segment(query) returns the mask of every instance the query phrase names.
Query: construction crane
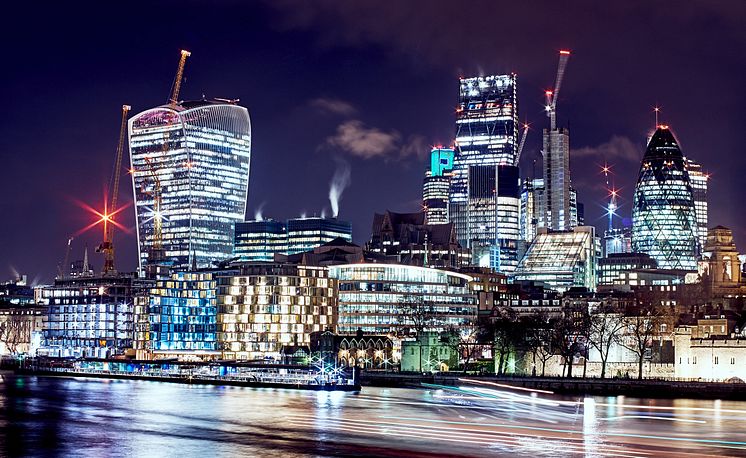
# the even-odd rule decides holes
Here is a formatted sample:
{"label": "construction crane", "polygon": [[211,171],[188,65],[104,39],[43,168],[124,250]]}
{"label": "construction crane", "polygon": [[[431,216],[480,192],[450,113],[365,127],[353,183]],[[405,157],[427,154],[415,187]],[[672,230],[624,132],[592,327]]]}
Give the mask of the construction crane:
{"label": "construction crane", "polygon": [[529,124],[524,122],[523,129],[521,139],[515,157],[514,166],[518,166],[522,152],[524,148],[527,137],[527,135],[529,128]]}
{"label": "construction crane", "polygon": [[153,191],[150,193],[153,197],[153,240],[150,257],[155,259],[149,259],[149,261],[156,260],[160,260],[163,249],[162,240],[162,226],[161,203],[161,184],[154,165],[152,161],[148,156],[144,159],[148,166],[149,171],[153,179]]}
{"label": "construction crane", "polygon": [[118,143],[117,146],[115,164],[112,181],[111,197],[109,205],[102,218],[104,223],[104,240],[97,250],[104,253],[104,262],[103,273],[108,274],[115,271],[114,264],[114,253],[113,234],[115,225],[113,219],[117,211],[119,187],[121,174],[122,160],[126,130],[127,116],[131,106],[123,104]]}
{"label": "construction crane", "polygon": [[183,77],[184,69],[187,56],[188,58],[191,54],[189,51],[181,50],[181,54],[175,78],[169,100],[168,102],[171,104],[177,104]]}
{"label": "construction crane", "polygon": [[545,91],[546,101],[545,109],[550,120],[550,130],[556,130],[556,107],[561,85],[567,64],[571,52],[567,50],[559,50],[559,62],[554,89]]}

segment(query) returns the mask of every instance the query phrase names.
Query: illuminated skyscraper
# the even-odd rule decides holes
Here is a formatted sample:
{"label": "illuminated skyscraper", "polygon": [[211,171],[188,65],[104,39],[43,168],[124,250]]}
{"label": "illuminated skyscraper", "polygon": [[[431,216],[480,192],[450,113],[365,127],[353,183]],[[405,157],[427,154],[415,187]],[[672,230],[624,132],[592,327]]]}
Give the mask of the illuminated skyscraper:
{"label": "illuminated skyscraper", "polygon": [[269,219],[264,219],[237,223],[235,229],[235,239],[234,254],[241,261],[274,261],[274,254],[280,254],[287,255],[288,247],[288,239],[286,225],[282,222]]}
{"label": "illuminated skyscraper", "polygon": [[681,150],[672,132],[665,126],[659,126],[648,144],[646,152],[643,158],[634,196],[632,246],[635,252],[646,253],[656,260],[659,268],[666,269],[696,270],[698,238],[695,204],[689,176]]}
{"label": "illuminated skyscraper", "polygon": [[[515,246],[518,239],[519,215],[518,175],[515,169],[518,131],[516,127],[518,122],[516,87],[516,74],[461,79],[456,124],[456,146],[449,198],[449,219],[455,223],[458,240],[462,245],[472,249],[475,262],[499,269],[508,270],[516,265]],[[500,197],[498,189],[502,189],[506,193]]]}
{"label": "illuminated skyscraper", "polygon": [[427,224],[445,224],[449,222],[449,214],[448,210],[449,198],[449,191],[453,166],[454,150],[450,148],[434,148],[431,152],[431,161],[429,169],[426,172],[423,184],[423,206]]}
{"label": "illuminated skyscraper", "polygon": [[709,174],[703,171],[700,164],[692,160],[687,158],[686,163],[687,168],[692,188],[695,207],[699,246],[699,251],[702,252],[707,241],[708,231],[708,210],[707,193]]}
{"label": "illuminated skyscraper", "polygon": [[352,230],[351,223],[333,218],[305,217],[291,219],[287,221],[287,254],[291,255],[312,250],[317,247],[340,237],[347,242],[352,242]]}
{"label": "illuminated skyscraper", "polygon": [[129,120],[129,136],[140,267],[147,263],[155,242],[160,238],[164,260],[177,268],[192,266],[203,267],[232,256],[235,223],[243,221],[248,190],[251,137],[250,121],[247,109],[228,101],[214,99],[165,105],[139,113]]}

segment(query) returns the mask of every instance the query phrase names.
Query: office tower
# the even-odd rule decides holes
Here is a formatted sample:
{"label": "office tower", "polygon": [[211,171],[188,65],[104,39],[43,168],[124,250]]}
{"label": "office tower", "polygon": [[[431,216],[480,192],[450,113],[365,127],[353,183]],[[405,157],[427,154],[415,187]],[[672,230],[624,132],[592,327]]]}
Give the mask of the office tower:
{"label": "office tower", "polygon": [[632,246],[635,252],[646,253],[656,260],[660,269],[696,270],[698,238],[695,204],[690,180],[681,150],[672,132],[665,126],[659,126],[649,142],[642,161],[634,196]]}
{"label": "office tower", "polygon": [[563,291],[573,287],[584,287],[595,291],[597,279],[597,250],[595,238],[595,228],[591,226],[579,226],[570,231],[552,231],[545,228],[540,228],[534,241],[520,262],[514,276],[514,280],[526,280],[543,282],[553,289]]}
{"label": "office tower", "polygon": [[531,243],[536,236],[539,221],[542,211],[544,196],[544,182],[542,177],[529,180],[524,180],[521,191],[521,211],[520,222],[521,240],[527,243]]}
{"label": "office tower", "polygon": [[656,269],[658,264],[648,255],[642,253],[620,252],[608,253],[605,257],[598,259],[598,284],[606,286],[615,284],[616,281],[624,282],[620,278],[621,274],[625,273],[634,275],[634,271]]}
{"label": "office tower", "polygon": [[150,259],[158,258],[178,269],[193,266],[203,267],[232,256],[235,223],[243,221],[248,189],[251,139],[250,119],[247,109],[229,101],[219,100],[202,100],[190,102],[171,103],[139,113],[129,120],[129,136],[140,267],[144,267]]}
{"label": "office tower", "polygon": [[472,166],[469,170],[469,192],[467,208],[470,243],[473,263],[482,267],[491,267],[501,272],[509,273],[514,271],[518,261],[518,243],[520,236],[520,181],[518,167],[506,165],[496,166]]}
{"label": "office tower", "polygon": [[288,255],[309,251],[335,239],[340,238],[348,242],[352,242],[352,230],[351,223],[333,218],[309,217],[300,217],[302,218],[289,219],[286,224],[287,232]]}
{"label": "office tower", "polygon": [[[518,182],[512,183],[513,172],[505,170],[501,173],[496,166],[515,167],[517,156],[517,113],[516,74],[467,78],[460,79],[459,104],[457,109],[456,132],[456,146],[450,192],[449,219],[455,223],[457,236],[462,246],[472,249],[475,262],[481,263],[488,262],[492,268],[509,268],[512,260],[501,265],[500,260],[513,256],[510,252],[518,237],[499,243],[501,233],[496,226],[514,217],[509,223],[508,234],[518,225],[519,211],[498,217],[498,209],[501,205],[495,187],[501,181],[499,175],[506,175],[506,186],[511,188],[519,186]],[[503,246],[507,250],[502,254]]]}
{"label": "office tower", "polygon": [[692,188],[695,208],[699,247],[699,252],[702,252],[707,241],[708,233],[708,210],[707,193],[709,174],[703,171],[700,164],[690,159],[686,158],[686,165]]}
{"label": "office tower", "polygon": [[269,219],[236,223],[235,229],[234,250],[234,256],[239,258],[240,261],[274,261],[274,254],[287,254],[288,248],[288,244],[287,231],[285,223]]}
{"label": "office tower", "polygon": [[608,257],[610,254],[632,253],[632,228],[628,226],[620,228],[612,228],[605,231],[603,239],[604,256]]}
{"label": "office tower", "polygon": [[453,168],[454,150],[451,148],[444,148],[438,147],[432,149],[430,167],[426,172],[423,184],[423,208],[425,212],[426,220],[426,224],[443,224],[449,222],[448,203],[449,205],[449,192],[451,177],[451,172]]}

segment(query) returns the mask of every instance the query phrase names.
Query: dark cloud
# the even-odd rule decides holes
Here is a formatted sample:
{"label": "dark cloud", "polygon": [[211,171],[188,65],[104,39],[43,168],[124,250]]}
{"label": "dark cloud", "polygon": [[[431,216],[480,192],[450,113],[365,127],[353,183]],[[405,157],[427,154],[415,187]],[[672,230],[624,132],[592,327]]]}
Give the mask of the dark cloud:
{"label": "dark cloud", "polygon": [[414,135],[410,136],[404,141],[401,134],[394,130],[386,131],[373,127],[369,127],[359,120],[349,120],[339,125],[334,135],[327,138],[324,145],[359,158],[366,159],[379,158],[389,160],[395,160],[412,156],[421,157],[428,151],[423,136]]}
{"label": "dark cloud", "polygon": [[640,149],[638,144],[626,137],[620,136],[614,136],[608,141],[595,146],[590,146],[571,150],[571,156],[578,159],[589,158],[611,162],[623,161],[637,164],[641,159]]}
{"label": "dark cloud", "polygon": [[340,99],[321,97],[311,100],[309,103],[310,106],[318,111],[318,112],[326,114],[332,114],[344,116],[350,116],[355,114],[357,110],[353,105]]}

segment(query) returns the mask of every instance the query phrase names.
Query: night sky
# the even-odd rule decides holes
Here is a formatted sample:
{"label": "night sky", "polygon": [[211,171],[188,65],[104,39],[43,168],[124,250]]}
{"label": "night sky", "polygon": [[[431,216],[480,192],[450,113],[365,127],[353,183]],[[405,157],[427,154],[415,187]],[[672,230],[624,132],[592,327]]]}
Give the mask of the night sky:
{"label": "night sky", "polygon": [[[648,133],[654,126],[653,106],[662,106],[661,122],[670,125],[686,154],[710,171],[710,224],[734,227],[738,245],[746,252],[746,229],[743,210],[746,47],[746,1],[687,1],[477,2],[267,1],[181,2],[24,2],[24,6],[3,5],[1,84],[4,106],[0,114],[0,190],[3,220],[0,226],[0,280],[24,273],[37,282],[50,282],[64,254],[67,238],[95,219],[80,203],[101,209],[113,166],[122,103],[131,104],[135,113],[166,102],[182,47],[191,51],[181,98],[234,97],[249,109],[252,123],[252,154],[247,217],[261,207],[264,216],[278,219],[329,212],[329,183],[338,168],[350,167],[351,183],[342,196],[340,218],[352,221],[355,241],[362,244],[368,237],[374,211],[415,211],[420,207],[422,178],[430,145],[452,144],[459,75],[517,72],[520,117],[533,125],[522,160],[522,176],[532,177],[532,161],[539,156],[541,129],[549,123],[543,112],[543,91],[553,84],[559,48],[573,50],[558,103],[558,124],[570,127],[572,181],[586,207],[586,222],[604,228],[605,183],[598,169],[606,161],[613,165],[615,183],[622,193],[620,214],[629,219],[633,188]],[[125,271],[136,268],[134,213],[131,206],[119,218],[131,233],[116,233],[117,269]],[[98,227],[75,237],[71,259],[80,259],[87,243],[95,269],[101,269],[102,257],[93,252],[102,237]],[[131,203],[131,181],[127,175],[122,182],[120,202]]]}

